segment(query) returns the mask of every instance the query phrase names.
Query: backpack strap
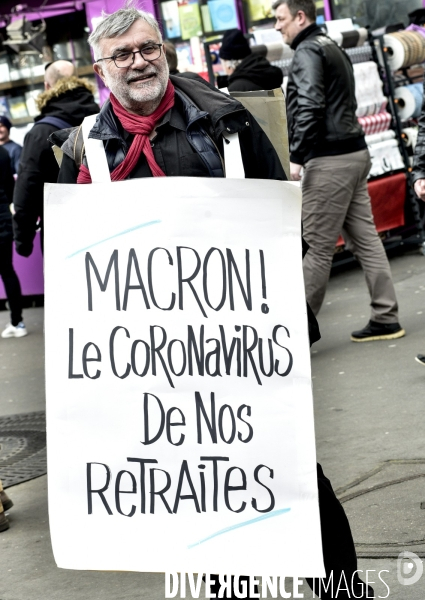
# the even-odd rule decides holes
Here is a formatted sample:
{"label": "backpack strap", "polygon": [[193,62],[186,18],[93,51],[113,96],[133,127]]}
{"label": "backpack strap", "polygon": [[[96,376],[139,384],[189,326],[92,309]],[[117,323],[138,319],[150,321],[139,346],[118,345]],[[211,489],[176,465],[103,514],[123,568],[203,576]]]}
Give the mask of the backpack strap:
{"label": "backpack strap", "polygon": [[103,141],[89,137],[89,133],[94,125],[98,115],[94,114],[84,118],[82,125],[82,133],[84,141],[85,150],[85,154],[92,181],[92,183],[97,183],[110,182],[111,180],[108,164],[104,148]]}
{"label": "backpack strap", "polygon": [[37,121],[35,121],[34,126],[40,124],[49,124],[54,126],[58,128],[59,129],[68,129],[73,127],[71,124],[64,120],[58,117],[52,116],[47,116]]}

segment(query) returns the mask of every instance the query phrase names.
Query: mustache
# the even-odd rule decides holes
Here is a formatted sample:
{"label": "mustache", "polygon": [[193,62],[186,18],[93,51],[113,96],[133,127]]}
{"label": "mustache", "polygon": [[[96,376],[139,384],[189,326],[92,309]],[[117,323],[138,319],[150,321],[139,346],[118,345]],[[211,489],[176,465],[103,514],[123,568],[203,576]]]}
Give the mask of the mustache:
{"label": "mustache", "polygon": [[151,68],[147,66],[144,70],[133,70],[132,74],[126,78],[127,83],[138,80],[138,79],[152,75],[156,75],[157,74],[157,70],[155,68]]}

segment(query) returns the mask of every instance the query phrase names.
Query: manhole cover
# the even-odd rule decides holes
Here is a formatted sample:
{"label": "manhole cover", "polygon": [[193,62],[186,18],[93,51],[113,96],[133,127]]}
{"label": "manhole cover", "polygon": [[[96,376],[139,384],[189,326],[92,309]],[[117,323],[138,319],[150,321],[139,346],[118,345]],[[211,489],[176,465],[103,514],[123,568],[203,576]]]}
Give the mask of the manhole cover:
{"label": "manhole cover", "polygon": [[0,417],[0,477],[5,488],[44,475],[47,471],[46,448],[46,425],[44,411],[23,414]]}
{"label": "manhole cover", "polygon": [[388,461],[362,478],[351,484],[343,490],[338,490],[340,499],[343,504],[350,522],[357,551],[358,557],[396,557],[403,550],[407,549],[421,556],[425,556],[425,462],[422,458],[410,460],[396,460]]}

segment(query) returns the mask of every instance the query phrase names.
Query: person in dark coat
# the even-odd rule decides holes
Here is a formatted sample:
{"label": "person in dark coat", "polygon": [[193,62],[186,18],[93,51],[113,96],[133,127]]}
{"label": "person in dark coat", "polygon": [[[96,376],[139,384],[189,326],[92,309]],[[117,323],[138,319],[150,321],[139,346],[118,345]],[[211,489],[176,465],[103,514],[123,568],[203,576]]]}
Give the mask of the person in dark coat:
{"label": "person in dark coat", "polygon": [[10,323],[6,327],[1,334],[1,338],[20,337],[27,336],[27,331],[24,323],[22,319],[22,299],[20,283],[13,266],[12,257],[13,244],[12,223],[12,217],[9,206],[12,201],[13,195],[14,181],[10,157],[8,153],[4,148],[0,146],[0,275],[2,279],[10,309],[11,315]]}
{"label": "person in dark coat", "polygon": [[[415,148],[412,176],[414,184],[414,190],[418,198],[425,202],[425,79],[424,81],[424,91],[422,105],[422,109],[419,121],[419,128],[417,142]],[[425,366],[425,353],[416,355],[415,360],[421,365]]]}
{"label": "person in dark coat", "polygon": [[13,200],[15,213],[13,219],[15,244],[18,254],[28,257],[33,251],[33,242],[37,229],[41,226],[41,241],[43,245],[43,188],[45,182],[56,183],[59,169],[48,138],[56,130],[80,125],[84,117],[99,112],[99,106],[95,103],[93,95],[94,87],[91,83],[74,75],[74,67],[70,62],[61,60],[50,63],[45,72],[45,91],[39,95],[36,101],[41,114],[35,119],[35,124],[25,137]]}
{"label": "person in dark coat", "polygon": [[167,40],[163,44],[163,48],[168,65],[169,69],[169,74],[187,78],[192,79],[196,79],[202,81],[204,81],[201,76],[194,72],[188,71],[180,72],[178,69],[178,58],[177,54],[176,49],[173,43]]}
{"label": "person in dark coat", "polygon": [[10,130],[12,126],[11,121],[4,115],[0,115],[0,145],[5,149],[6,149],[10,157],[13,171],[15,175],[18,171],[20,157],[22,150],[22,146],[10,139]]}
{"label": "person in dark coat", "polygon": [[277,89],[282,85],[283,79],[283,74],[281,69],[270,64],[267,59],[252,52],[247,40],[240,29],[234,29],[226,32],[223,38],[219,53],[221,61],[228,77],[228,89],[230,92],[237,91],[247,91],[268,90]]}

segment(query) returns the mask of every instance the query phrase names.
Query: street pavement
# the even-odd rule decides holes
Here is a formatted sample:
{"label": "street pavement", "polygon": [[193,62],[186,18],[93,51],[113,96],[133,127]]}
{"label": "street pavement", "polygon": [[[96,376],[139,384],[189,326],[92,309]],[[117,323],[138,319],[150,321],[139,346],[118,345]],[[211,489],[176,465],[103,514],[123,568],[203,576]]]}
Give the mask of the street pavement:
{"label": "street pavement", "polygon": [[[319,316],[323,339],[312,349],[312,365],[318,458],[342,501],[351,523],[363,578],[375,583],[376,596],[393,600],[425,600],[425,574],[415,585],[401,585],[397,576],[397,556],[405,549],[425,557],[425,393],[425,368],[413,360],[416,354],[425,351],[425,258],[418,249],[390,259],[400,307],[400,321],[407,333],[406,337],[392,342],[351,343],[350,332],[364,326],[369,319],[367,290],[362,272],[357,266],[332,276],[323,308]],[[55,564],[49,537],[47,498],[47,477],[43,476],[7,489],[15,505],[9,512],[10,529],[0,534],[0,600],[161,600],[165,598],[163,574],[75,571],[58,569]],[[30,336],[20,339],[0,340],[0,417],[44,410],[43,308],[25,310],[25,319]],[[404,584],[409,582],[409,564],[411,579],[418,567],[413,560],[404,565]],[[314,598],[312,593],[304,583],[300,588],[304,598]],[[7,312],[0,312],[0,326],[7,322]],[[119,548],[111,546],[110,552],[119,552]]]}

